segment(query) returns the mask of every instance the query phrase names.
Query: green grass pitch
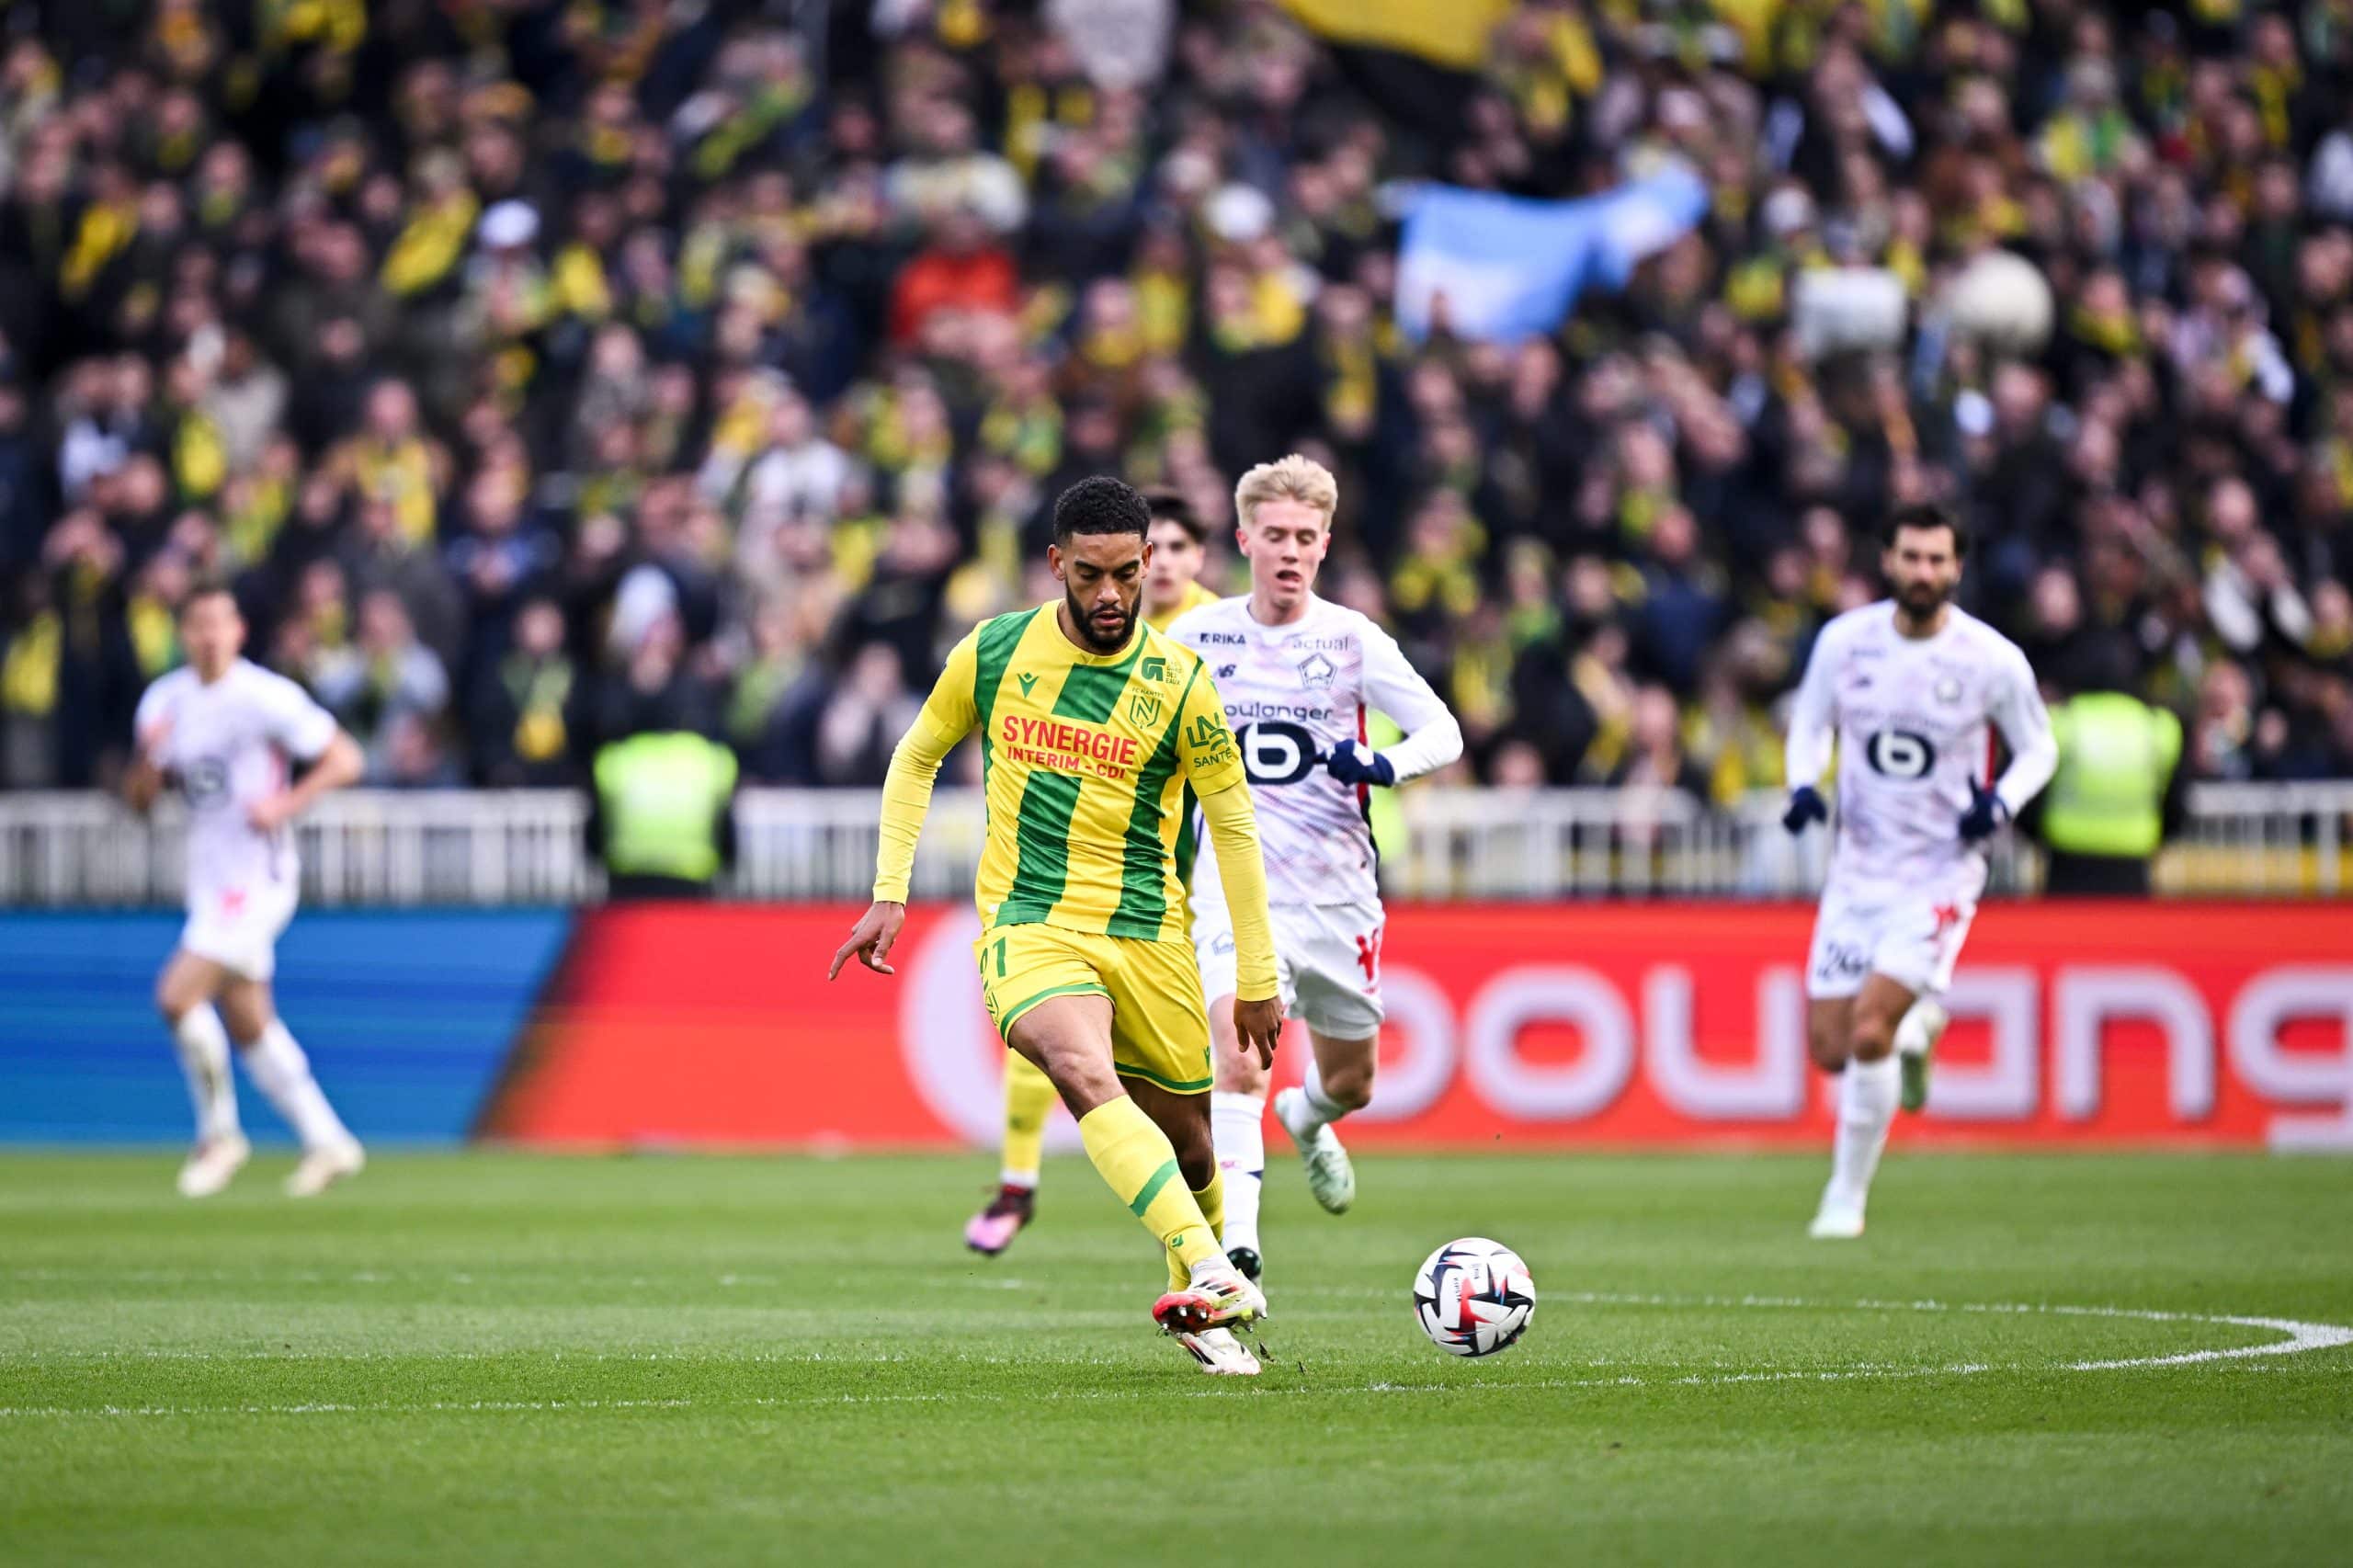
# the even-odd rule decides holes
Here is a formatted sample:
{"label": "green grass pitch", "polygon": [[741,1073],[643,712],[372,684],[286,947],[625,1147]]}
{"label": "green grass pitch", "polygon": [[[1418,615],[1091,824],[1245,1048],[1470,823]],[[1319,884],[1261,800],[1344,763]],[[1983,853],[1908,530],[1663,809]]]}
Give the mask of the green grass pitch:
{"label": "green grass pitch", "polygon": [[[173,1197],[166,1156],[0,1158],[0,1562],[82,1564],[1417,1562],[2323,1563],[2353,1550],[2353,1347],[2296,1324],[2353,1325],[2353,1162],[2223,1157],[1910,1157],[1898,1144],[1860,1244],[1806,1242],[1821,1158],[1368,1158],[1358,1210],[1337,1221],[1313,1211],[1293,1166],[1276,1161],[1267,1211],[1272,1364],[1256,1381],[1205,1379],[1147,1324],[1160,1268],[1149,1243],[1079,1162],[1051,1166],[1038,1224],[994,1263],[963,1253],[958,1231],[989,1171],[981,1158],[556,1159],[494,1154],[381,1158],[359,1181],[306,1206],[276,1196],[284,1159],[258,1161],[226,1198],[195,1206]],[[1412,1270],[1435,1244],[1464,1233],[1497,1236],[1529,1258],[1541,1300],[1527,1339],[1499,1358],[1461,1362],[1424,1342],[1405,1304]],[[2298,1353],[2162,1361],[2297,1342]]]}

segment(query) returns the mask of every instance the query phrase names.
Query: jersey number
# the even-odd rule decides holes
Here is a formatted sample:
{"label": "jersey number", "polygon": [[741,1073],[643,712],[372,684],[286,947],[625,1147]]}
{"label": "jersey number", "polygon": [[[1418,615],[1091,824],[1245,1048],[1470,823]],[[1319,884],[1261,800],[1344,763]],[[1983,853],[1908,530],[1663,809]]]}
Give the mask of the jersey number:
{"label": "jersey number", "polygon": [[1254,785],[1287,785],[1305,778],[1319,759],[1313,737],[1304,727],[1286,722],[1268,722],[1242,727],[1237,736],[1247,780]]}
{"label": "jersey number", "polygon": [[1915,733],[1897,730],[1884,730],[1872,734],[1864,750],[1870,767],[1883,777],[1909,780],[1925,778],[1936,765],[1936,750],[1931,741]]}

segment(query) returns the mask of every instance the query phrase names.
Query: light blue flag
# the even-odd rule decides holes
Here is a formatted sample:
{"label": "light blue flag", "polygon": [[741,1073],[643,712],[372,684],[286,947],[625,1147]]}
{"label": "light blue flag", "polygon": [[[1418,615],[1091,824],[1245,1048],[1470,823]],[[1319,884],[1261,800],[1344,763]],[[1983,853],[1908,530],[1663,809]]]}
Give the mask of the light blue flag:
{"label": "light blue flag", "polygon": [[1706,185],[1688,167],[1675,165],[1597,197],[1572,201],[1539,201],[1439,185],[1425,186],[1414,198],[1404,225],[1397,288],[1398,322],[1416,342],[1429,332],[1434,301],[1443,295],[1451,330],[1465,339],[1509,343],[1554,330],[1587,286],[1621,290],[1642,260],[1672,244],[1698,223],[1710,204]]}

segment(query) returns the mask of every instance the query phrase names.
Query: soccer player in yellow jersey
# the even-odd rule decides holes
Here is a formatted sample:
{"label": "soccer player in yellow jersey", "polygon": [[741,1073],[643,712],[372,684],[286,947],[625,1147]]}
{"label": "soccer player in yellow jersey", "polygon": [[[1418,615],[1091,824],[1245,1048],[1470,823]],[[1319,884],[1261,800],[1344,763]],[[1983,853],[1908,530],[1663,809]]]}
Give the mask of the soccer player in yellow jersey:
{"label": "soccer player in yellow jersey", "polygon": [[[995,1198],[967,1222],[963,1238],[971,1249],[991,1257],[1002,1253],[1033,1217],[1046,1127],[1056,1096],[1051,1081],[1019,1055],[1010,1054],[1006,1064],[1000,1180]],[[1205,562],[1205,529],[1190,505],[1174,491],[1160,489],[1145,493],[1151,517],[1149,563],[1144,572],[1142,599],[1142,620],[1163,633],[1177,616],[1197,606],[1216,602],[1216,597],[1197,582]],[[1187,877],[1192,864],[1191,812],[1187,808],[1178,843],[1178,872]]]}
{"label": "soccer player in yellow jersey", "polygon": [[1146,493],[1152,518],[1152,560],[1145,577],[1142,603],[1143,619],[1154,630],[1165,633],[1178,617],[1194,608],[1217,602],[1218,595],[1199,584],[1199,578],[1206,563],[1206,528],[1188,502],[1173,490],[1158,489]]}
{"label": "soccer player in yellow jersey", "polygon": [[975,948],[985,1005],[1010,1049],[1043,1072],[1075,1116],[1090,1162],[1165,1250],[1170,1288],[1154,1305],[1154,1318],[1211,1372],[1255,1374],[1259,1366],[1228,1329],[1265,1314],[1265,1296],[1234,1268],[1215,1239],[1223,1204],[1205,1097],[1213,1082],[1208,1026],[1176,852],[1188,791],[1198,797],[1224,878],[1237,943],[1236,1031],[1242,1045],[1270,1062],[1282,1022],[1265,885],[1248,788],[1220,699],[1198,655],[1139,622],[1138,608],[1152,552],[1144,498],[1118,480],[1098,476],[1076,483],[1057,501],[1049,564],[1065,590],[1062,601],[988,620],[957,645],[925,706],[895,752],[884,786],[875,900],[833,958],[829,980],[855,955],[881,974],[902,926],[913,856],[938,766],[968,733],[981,732],[988,835],[975,891],[983,929]]}

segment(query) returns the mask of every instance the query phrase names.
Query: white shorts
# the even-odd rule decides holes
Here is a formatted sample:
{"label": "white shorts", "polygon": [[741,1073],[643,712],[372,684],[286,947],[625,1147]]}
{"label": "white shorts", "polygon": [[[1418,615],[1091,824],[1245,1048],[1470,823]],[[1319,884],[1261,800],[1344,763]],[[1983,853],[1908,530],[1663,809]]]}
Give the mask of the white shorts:
{"label": "white shorts", "polygon": [[1922,891],[1889,886],[1842,886],[1835,882],[1824,890],[1814,926],[1807,970],[1806,993],[1812,998],[1852,997],[1870,973],[1882,974],[1918,994],[1938,994],[1948,989],[1977,906],[1974,890]]}
{"label": "white shorts", "polygon": [[[1384,1015],[1379,989],[1380,948],[1384,916],[1379,903],[1330,905],[1274,904],[1270,910],[1279,988],[1287,1017],[1301,1017],[1312,1030],[1331,1040],[1358,1040],[1377,1036]],[[1235,945],[1229,915],[1222,903],[1201,903],[1197,906],[1193,931],[1205,996],[1211,1001],[1236,993]]]}
{"label": "white shorts", "polygon": [[268,981],[275,972],[275,942],[290,921],[298,903],[297,889],[290,882],[246,889],[209,892],[195,896],[178,944],[182,950],[216,963],[244,980]]}

